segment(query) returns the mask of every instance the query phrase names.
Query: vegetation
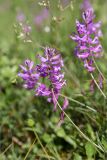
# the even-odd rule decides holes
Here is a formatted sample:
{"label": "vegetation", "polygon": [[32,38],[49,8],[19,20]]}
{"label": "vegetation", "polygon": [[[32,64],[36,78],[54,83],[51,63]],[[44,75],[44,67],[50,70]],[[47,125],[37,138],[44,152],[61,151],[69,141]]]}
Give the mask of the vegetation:
{"label": "vegetation", "polygon": [[[92,79],[89,72],[84,68],[83,64],[74,54],[75,43],[68,37],[75,31],[75,19],[82,21],[80,7],[82,3],[82,0],[71,0],[68,4],[64,4],[63,1],[53,0],[48,1],[30,0],[23,1],[21,0],[0,0],[0,55],[0,160],[45,160],[49,159],[58,160],[107,160],[107,99],[102,94],[98,87],[95,84],[94,92],[90,92],[90,83]],[[64,67],[65,77],[67,84],[62,91],[61,96],[58,100],[57,111],[53,112],[53,104],[47,102],[46,97],[36,97],[33,91],[26,90],[22,87],[23,81],[17,76],[19,71],[19,64],[22,64],[25,59],[30,59],[38,63],[36,56],[40,53],[42,56],[42,48],[46,46],[53,47],[60,51],[64,61]],[[96,16],[95,21],[102,21],[101,30],[102,28],[103,35],[100,39],[103,49],[103,56],[96,60],[97,67],[99,67],[104,77],[102,92],[107,96],[107,81],[106,79],[107,71],[106,67],[107,57],[106,53],[107,49],[106,39],[107,41],[107,24],[106,11],[107,1],[103,0],[99,0],[95,1],[91,1]],[[59,127],[58,124],[60,117],[61,110],[60,106],[62,106],[64,96],[69,100],[69,105],[65,112],[65,116],[63,124]],[[37,22],[37,16],[45,13],[41,11],[46,7],[49,8],[49,12],[39,25]],[[99,72],[97,68],[93,75],[97,83]],[[25,17],[20,17],[24,20],[24,24],[20,23],[19,14],[21,14]],[[27,33],[24,31],[23,26],[28,28]]]}

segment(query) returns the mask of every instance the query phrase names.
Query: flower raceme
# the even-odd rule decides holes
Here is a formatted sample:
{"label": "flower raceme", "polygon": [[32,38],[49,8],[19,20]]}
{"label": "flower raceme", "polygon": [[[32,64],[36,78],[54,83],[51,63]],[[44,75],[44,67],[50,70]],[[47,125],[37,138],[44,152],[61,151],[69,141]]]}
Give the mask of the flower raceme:
{"label": "flower raceme", "polygon": [[92,4],[91,6],[90,0],[83,0],[83,2],[80,7],[81,10],[86,11],[88,9],[92,9]]}
{"label": "flower raceme", "polygon": [[[66,81],[64,79],[64,73],[62,73],[63,61],[60,54],[58,53],[57,52],[55,49],[51,48],[45,48],[45,52],[44,53],[45,57],[43,57],[39,55],[38,58],[39,58],[41,62],[42,63],[38,65],[37,64],[36,69],[39,74],[41,78],[48,78],[49,82],[50,82],[50,86],[48,88],[42,84],[39,84],[38,88],[36,90],[36,95],[47,96],[48,96],[48,99],[46,99],[50,102],[53,102],[54,104],[54,109],[56,109],[56,103],[57,105],[56,101],[58,99],[60,92],[62,88],[66,83]],[[56,100],[53,98],[53,96],[54,98],[53,93],[55,94]],[[53,88],[53,92],[52,94],[52,90]],[[43,90],[44,92],[44,93],[42,92]]]}
{"label": "flower raceme", "polygon": [[[20,65],[21,72],[17,75],[22,78],[24,82],[24,84],[23,86],[28,89],[32,89],[35,90],[35,95],[38,96],[42,96],[47,97],[47,101],[54,104],[54,111],[56,111],[57,102],[58,98],[60,95],[61,90],[66,83],[66,82],[64,79],[64,73],[62,72],[63,62],[61,55],[56,49],[47,47],[44,50],[44,56],[38,55],[37,57],[39,58],[40,62],[40,64],[34,65],[34,62],[30,60],[25,60],[24,65]],[[68,104],[67,98],[66,100],[65,98],[64,103],[62,109],[63,109],[67,108]],[[42,80],[46,79],[47,83],[47,84],[42,81]],[[61,113],[61,120],[62,120],[64,116],[63,117]]]}
{"label": "flower raceme", "polygon": [[22,78],[24,82],[24,86],[23,84],[24,88],[30,89],[34,89],[35,85],[36,85],[39,78],[39,74],[37,73],[36,72],[34,64],[34,62],[30,60],[25,60],[24,65],[25,66],[21,65],[20,64],[21,71],[22,72],[18,73],[18,76]]}
{"label": "flower raceme", "polygon": [[93,72],[95,69],[94,65],[93,64],[93,59],[94,57],[97,58],[102,56],[101,51],[102,53],[102,45],[100,44],[99,37],[103,36],[102,35],[102,33],[100,29],[101,23],[102,22],[94,23],[93,21],[95,17],[94,13],[93,8],[90,7],[84,11],[82,15],[83,21],[83,23],[80,23],[77,19],[76,22],[76,26],[77,34],[72,35],[69,37],[77,43],[77,46],[75,48],[75,54],[78,58],[82,60],[84,64],[84,66],[89,72]]}

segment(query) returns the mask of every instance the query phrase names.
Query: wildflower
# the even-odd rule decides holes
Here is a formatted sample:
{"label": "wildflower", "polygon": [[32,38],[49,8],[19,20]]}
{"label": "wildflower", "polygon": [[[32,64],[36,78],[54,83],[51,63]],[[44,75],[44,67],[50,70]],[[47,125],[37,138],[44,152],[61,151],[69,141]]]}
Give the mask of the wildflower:
{"label": "wildflower", "polygon": [[103,74],[99,74],[98,81],[99,79],[99,86],[102,90],[103,86],[103,83],[104,79],[102,75]]}
{"label": "wildflower", "polygon": [[[68,106],[69,102],[67,98],[64,99],[64,105],[63,103],[62,109],[65,110]],[[60,120],[62,120],[63,122],[64,116],[64,112],[62,111],[60,118]]]}
{"label": "wildflower", "polygon": [[39,78],[39,74],[38,73],[37,74],[34,66],[34,62],[29,60],[25,60],[24,65],[26,66],[20,65],[21,71],[22,72],[18,73],[18,76],[22,78],[24,81],[24,85],[23,86],[28,89],[34,89],[34,88],[36,85]]}
{"label": "wildflower", "polygon": [[[100,72],[98,78],[97,82],[101,90],[103,88],[104,78],[102,74]],[[90,91],[93,93],[95,89],[95,83],[93,79],[92,78],[90,85]]]}
{"label": "wildflower", "polygon": [[88,9],[92,8],[92,7],[89,0],[83,0],[83,2],[81,6],[79,7],[84,11],[86,11]]}
{"label": "wildflower", "polygon": [[[45,49],[44,56],[44,57],[39,55],[38,58],[39,58],[41,62],[42,63],[36,66],[37,72],[38,74],[39,72],[40,77],[45,78],[47,77],[50,83],[49,88],[48,86],[48,90],[46,89],[47,92],[51,94],[48,94],[48,97],[49,95],[48,100],[49,102],[53,102],[54,104],[54,110],[56,110],[56,100],[58,99],[60,92],[62,88],[66,83],[64,79],[64,73],[62,73],[63,61],[59,52],[58,54],[57,51],[55,49],[46,47]],[[39,95],[39,93],[42,93],[40,92],[39,91],[38,89],[38,93],[37,95]],[[41,86],[40,89],[41,90]]]}
{"label": "wildflower", "polygon": [[93,93],[95,89],[95,83],[93,79],[92,79],[90,83],[90,92]]}
{"label": "wildflower", "polygon": [[[40,59],[40,64],[34,65],[34,62],[30,60],[25,60],[24,65],[20,65],[21,71],[18,75],[19,76],[23,79],[24,83],[24,87],[28,89],[32,89],[35,91],[35,95],[38,96],[42,96],[47,97],[47,101],[54,104],[54,111],[56,111],[57,103],[57,101],[60,95],[61,90],[66,83],[66,82],[64,79],[64,73],[62,72],[63,62],[61,55],[56,49],[47,47],[44,50],[44,56],[39,55],[36,57]],[[67,100],[64,100],[64,103],[62,109],[65,110],[68,105]],[[43,79],[46,79],[47,83],[44,83]],[[60,117],[64,117],[63,113],[61,114],[62,116]]]}
{"label": "wildflower", "polygon": [[19,38],[25,42],[32,42],[31,39],[30,34],[32,30],[32,28],[28,23],[27,21],[26,23],[26,16],[21,12],[19,12],[16,17],[18,23],[15,28],[16,34],[17,32],[18,38]]}
{"label": "wildflower", "polygon": [[38,27],[40,27],[43,23],[49,16],[49,10],[46,8],[44,8],[39,14],[35,16],[34,21],[35,25]]}
{"label": "wildflower", "polygon": [[58,123],[58,127],[62,126],[61,125],[64,121],[64,112],[63,112],[66,108],[67,110],[67,108],[69,104],[69,102],[67,98],[65,98],[64,101],[62,108],[62,111],[60,115],[60,119]]}
{"label": "wildflower", "polygon": [[38,86],[36,90],[35,91],[36,94],[34,95],[39,96],[47,96],[45,97],[50,96],[51,92],[49,88],[45,86],[47,85],[43,84],[39,83],[41,84],[38,84]]}
{"label": "wildflower", "polygon": [[16,17],[16,18],[19,23],[23,23],[24,22],[26,18],[23,12],[19,12]]}
{"label": "wildflower", "polygon": [[[76,20],[76,24],[77,34],[72,35],[69,37],[77,43],[77,45],[75,49],[75,54],[78,58],[82,60],[84,64],[84,66],[89,72],[93,72],[95,69],[95,67],[93,65],[93,57],[97,58],[102,56],[101,51],[102,53],[102,45],[100,44],[99,37],[102,36],[101,29],[100,31],[101,22],[95,23],[93,21],[95,17],[94,12],[91,6],[89,4],[85,9],[85,10],[82,15],[83,21],[81,24],[78,20]],[[88,4],[88,0],[83,2],[85,2],[87,1]],[[86,9],[87,8],[89,9]]]}
{"label": "wildflower", "polygon": [[49,26],[45,26],[44,29],[45,32],[48,33],[50,32],[50,27]]}
{"label": "wildflower", "polygon": [[30,26],[26,24],[24,25],[23,25],[22,29],[24,34],[25,34],[29,35],[31,31],[31,26]]}

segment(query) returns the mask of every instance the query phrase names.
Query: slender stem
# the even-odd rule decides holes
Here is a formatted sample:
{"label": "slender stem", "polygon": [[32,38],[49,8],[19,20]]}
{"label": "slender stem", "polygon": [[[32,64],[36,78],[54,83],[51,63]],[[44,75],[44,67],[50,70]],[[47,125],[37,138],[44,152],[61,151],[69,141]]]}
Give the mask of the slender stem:
{"label": "slender stem", "polygon": [[91,140],[90,141],[89,137],[86,136],[80,129],[71,119],[61,107],[54,94],[54,91],[53,94],[58,106],[60,109],[68,119],[71,123],[76,129],[84,138],[85,139],[89,142],[94,146],[103,152],[104,152],[104,151],[100,145],[98,145]]}
{"label": "slender stem", "polygon": [[26,160],[32,148],[36,141],[36,138],[35,138],[28,151],[26,155],[25,156],[24,160]]}
{"label": "slender stem", "polygon": [[50,157],[47,152],[39,138],[39,137],[35,130],[34,129],[34,133],[41,147],[46,155],[47,155],[48,159],[49,160],[50,160]]}
{"label": "slender stem", "polygon": [[93,61],[98,71],[101,75],[103,78],[104,79],[106,79],[98,66],[94,58],[95,57],[91,57],[93,58]]}
{"label": "slender stem", "polygon": [[89,106],[84,104],[84,103],[78,101],[70,97],[66,96],[62,94],[59,95],[61,96],[68,99],[69,100],[78,104],[82,106],[84,106],[91,110],[92,111],[97,112],[97,111]]}
{"label": "slender stem", "polygon": [[[41,154],[41,153],[37,155],[41,157],[41,158],[45,158],[48,159],[47,155]],[[55,160],[56,160],[54,157],[50,156],[49,157],[50,159]]]}
{"label": "slender stem", "polygon": [[94,81],[94,82],[103,96],[105,99],[107,98],[103,91],[101,89],[94,77],[92,73],[90,74],[92,78]]}
{"label": "slender stem", "polygon": [[13,144],[13,142],[0,154],[1,155],[5,154],[12,146]]}

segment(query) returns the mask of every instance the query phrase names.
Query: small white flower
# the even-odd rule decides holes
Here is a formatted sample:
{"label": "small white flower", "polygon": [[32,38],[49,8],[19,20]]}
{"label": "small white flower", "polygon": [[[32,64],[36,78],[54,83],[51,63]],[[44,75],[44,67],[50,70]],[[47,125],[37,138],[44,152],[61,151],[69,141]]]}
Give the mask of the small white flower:
{"label": "small white flower", "polygon": [[48,33],[50,32],[50,27],[49,26],[45,26],[44,29],[45,32]]}

